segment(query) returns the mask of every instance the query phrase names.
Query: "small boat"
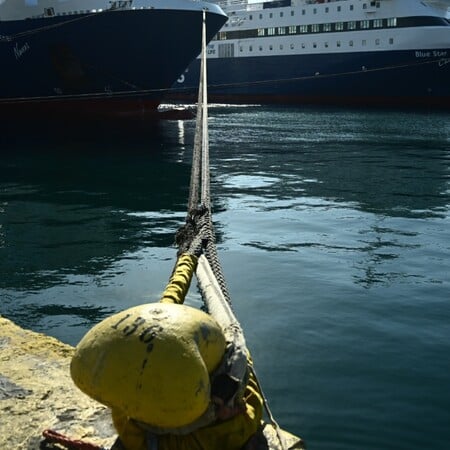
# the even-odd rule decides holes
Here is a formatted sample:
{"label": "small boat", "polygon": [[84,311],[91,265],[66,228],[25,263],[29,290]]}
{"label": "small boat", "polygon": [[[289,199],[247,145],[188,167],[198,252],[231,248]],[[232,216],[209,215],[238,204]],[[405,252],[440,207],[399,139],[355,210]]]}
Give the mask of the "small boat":
{"label": "small boat", "polygon": [[99,119],[141,117],[155,113],[166,91],[201,50],[202,11],[205,9],[209,41],[228,19],[219,6],[197,0],[55,0],[0,0],[0,59],[2,66],[0,73],[0,117],[5,120],[21,121],[25,119],[35,121],[41,118],[86,121]]}
{"label": "small boat", "polygon": [[[208,45],[208,89],[210,101],[229,103],[261,103],[337,105],[450,108],[450,17],[448,0],[274,0],[259,2],[244,0],[226,0],[217,2],[229,16],[229,21]],[[184,89],[177,96],[182,99],[188,88],[197,85],[199,64],[196,59],[173,86]]]}

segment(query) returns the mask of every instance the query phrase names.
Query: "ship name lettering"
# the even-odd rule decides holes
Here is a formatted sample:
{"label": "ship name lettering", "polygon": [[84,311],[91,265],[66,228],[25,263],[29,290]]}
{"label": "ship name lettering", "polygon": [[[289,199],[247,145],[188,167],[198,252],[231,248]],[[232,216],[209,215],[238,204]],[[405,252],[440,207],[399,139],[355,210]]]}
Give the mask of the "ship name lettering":
{"label": "ship name lettering", "polygon": [[436,57],[447,57],[447,51],[433,51],[433,56]]}
{"label": "ship name lettering", "polygon": [[416,51],[415,54],[416,58],[425,58],[433,56],[431,55],[433,54],[429,51]]}
{"label": "ship name lettering", "polygon": [[28,43],[26,43],[20,47],[18,43],[16,43],[14,47],[14,55],[15,53],[16,60],[19,60],[29,49],[30,51],[30,47]]}

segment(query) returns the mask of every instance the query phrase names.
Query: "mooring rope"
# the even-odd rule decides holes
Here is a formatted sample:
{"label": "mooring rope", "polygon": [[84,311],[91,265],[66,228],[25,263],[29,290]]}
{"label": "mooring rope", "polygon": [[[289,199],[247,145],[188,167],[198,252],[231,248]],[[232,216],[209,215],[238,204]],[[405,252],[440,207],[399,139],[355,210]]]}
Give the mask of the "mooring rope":
{"label": "mooring rope", "polygon": [[[219,322],[223,329],[227,340],[232,343],[238,362],[234,368],[237,377],[243,380],[248,367],[252,372],[258,386],[268,418],[276,432],[281,450],[287,450],[288,446],[285,442],[278,424],[274,418],[252,365],[248,363],[248,351],[242,329],[232,310],[231,300],[217,253],[215,237],[211,214],[209,149],[207,87],[206,54],[206,24],[204,11],[203,16],[201,64],[196,125],[188,207],[187,227],[193,227],[200,234],[201,242],[206,242],[203,254],[199,258],[196,274],[203,300],[210,314]],[[194,236],[195,246],[198,247],[198,236]],[[199,189],[200,191],[200,205],[199,202]]]}

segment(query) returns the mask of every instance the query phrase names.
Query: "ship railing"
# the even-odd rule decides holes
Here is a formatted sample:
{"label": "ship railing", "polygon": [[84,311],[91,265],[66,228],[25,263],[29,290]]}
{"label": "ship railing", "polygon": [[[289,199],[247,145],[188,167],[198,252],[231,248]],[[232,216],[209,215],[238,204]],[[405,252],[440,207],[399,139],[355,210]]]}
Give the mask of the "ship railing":
{"label": "ship railing", "polygon": [[111,10],[130,9],[132,5],[133,0],[115,0],[110,2],[111,5],[109,9]]}
{"label": "ship railing", "polygon": [[225,1],[220,1],[216,3],[225,11],[228,9],[235,11],[247,10],[247,8],[248,4],[246,0],[223,0]]}
{"label": "ship railing", "polygon": [[272,3],[272,1],[250,3],[246,0],[223,0],[216,3],[225,11],[230,10],[234,12],[243,11],[255,11],[265,9],[264,5],[267,4]]}

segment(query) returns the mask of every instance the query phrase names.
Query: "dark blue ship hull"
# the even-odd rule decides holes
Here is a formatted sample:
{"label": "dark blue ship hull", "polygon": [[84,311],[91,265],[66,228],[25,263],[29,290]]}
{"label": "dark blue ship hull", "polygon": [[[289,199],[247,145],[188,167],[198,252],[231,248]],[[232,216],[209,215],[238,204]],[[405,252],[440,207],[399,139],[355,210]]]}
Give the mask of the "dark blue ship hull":
{"label": "dark blue ship hull", "polygon": [[[128,116],[154,112],[164,97],[166,91],[201,50],[202,11],[145,9],[108,12],[0,22],[0,58],[2,65],[0,72],[0,114],[4,117],[29,115],[36,118],[38,114],[84,118],[92,116]],[[226,16],[207,12],[207,35],[208,42],[225,22]]]}
{"label": "dark blue ship hull", "polygon": [[[416,51],[327,54],[284,56],[237,57],[233,58],[208,59],[208,72],[209,100],[213,102],[240,103],[264,103],[342,105],[379,106],[417,106],[450,108],[450,50],[421,50]],[[189,88],[194,88],[198,78],[199,64],[196,59],[173,87],[181,89],[176,96],[180,99],[188,97]]]}

